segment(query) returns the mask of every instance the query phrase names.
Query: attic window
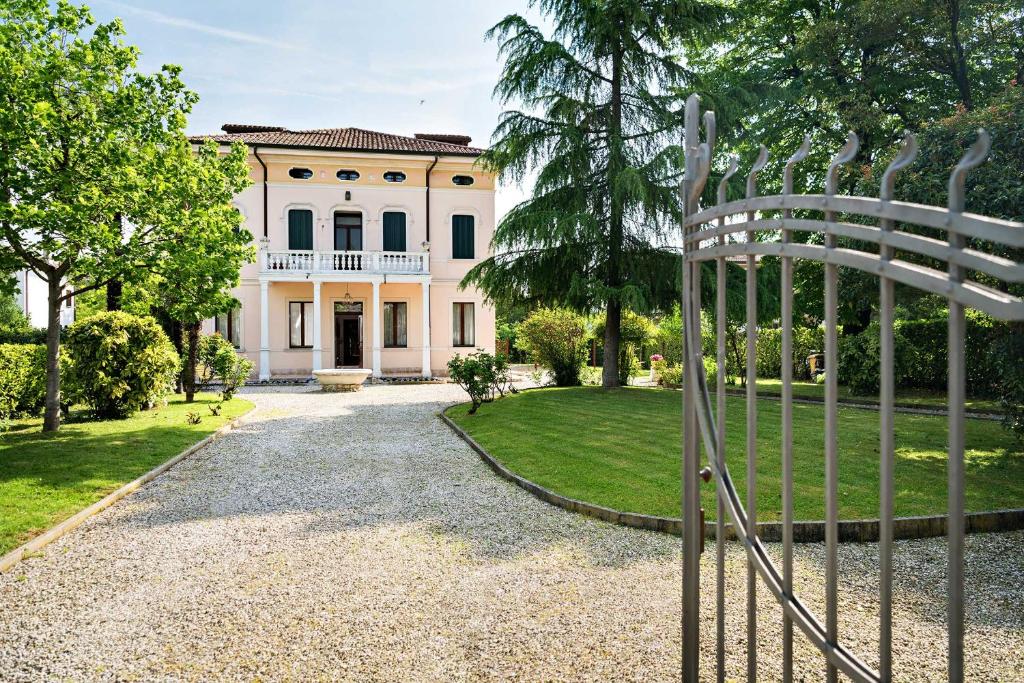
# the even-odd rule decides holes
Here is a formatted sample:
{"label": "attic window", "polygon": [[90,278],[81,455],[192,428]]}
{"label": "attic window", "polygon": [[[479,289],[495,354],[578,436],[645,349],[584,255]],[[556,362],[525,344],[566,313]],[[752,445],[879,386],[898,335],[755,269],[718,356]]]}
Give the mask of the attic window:
{"label": "attic window", "polygon": [[336,175],[339,181],[354,181],[359,179],[360,175],[357,170],[347,169],[338,170]]}
{"label": "attic window", "polygon": [[452,179],[453,184],[461,186],[468,186],[474,184],[474,179],[472,176],[464,175],[455,175]]}
{"label": "attic window", "polygon": [[383,174],[383,177],[386,182],[399,183],[404,182],[407,176],[404,172],[398,171],[388,171]]}
{"label": "attic window", "polygon": [[310,179],[313,175],[312,170],[307,168],[294,167],[289,170],[289,176],[296,179],[300,179],[305,180]]}

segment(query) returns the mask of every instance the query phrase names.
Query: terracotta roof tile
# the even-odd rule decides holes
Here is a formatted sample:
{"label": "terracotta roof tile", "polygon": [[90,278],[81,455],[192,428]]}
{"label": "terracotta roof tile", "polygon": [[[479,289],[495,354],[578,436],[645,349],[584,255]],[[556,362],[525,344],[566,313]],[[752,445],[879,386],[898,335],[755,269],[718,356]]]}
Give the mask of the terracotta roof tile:
{"label": "terracotta roof tile", "polygon": [[238,141],[253,145],[346,151],[385,152],[423,154],[435,154],[459,156],[479,156],[484,150],[440,139],[446,137],[470,140],[464,136],[429,136],[436,139],[402,136],[356,128],[328,128],[294,131],[276,127],[240,124],[224,124],[225,133],[189,136],[191,142],[200,143],[206,140],[213,140],[220,143],[230,143]]}

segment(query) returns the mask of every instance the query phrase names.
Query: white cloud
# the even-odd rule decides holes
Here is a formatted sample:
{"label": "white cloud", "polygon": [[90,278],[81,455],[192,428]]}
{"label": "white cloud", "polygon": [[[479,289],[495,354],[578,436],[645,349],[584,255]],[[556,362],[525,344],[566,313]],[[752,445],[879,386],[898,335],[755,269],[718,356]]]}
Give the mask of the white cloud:
{"label": "white cloud", "polygon": [[97,0],[102,4],[125,11],[159,24],[184,28],[239,42],[264,45],[283,49],[292,50],[298,49],[297,46],[262,36],[223,28],[215,25],[205,24],[188,19],[168,15],[161,12],[136,7],[112,0]]}

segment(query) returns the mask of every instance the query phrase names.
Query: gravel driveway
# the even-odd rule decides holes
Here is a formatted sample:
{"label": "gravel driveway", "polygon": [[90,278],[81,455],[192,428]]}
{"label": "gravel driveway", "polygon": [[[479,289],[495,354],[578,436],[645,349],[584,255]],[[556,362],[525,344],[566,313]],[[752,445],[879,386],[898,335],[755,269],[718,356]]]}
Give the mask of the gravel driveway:
{"label": "gravel driveway", "polygon": [[[292,387],[250,391],[258,407],[248,423],[0,578],[0,680],[359,680],[426,681],[509,679],[518,680],[677,681],[680,662],[680,570],[677,538],[612,526],[550,507],[498,478],[435,416],[440,408],[461,396],[452,385],[372,386],[357,394],[323,394]],[[1024,666],[1022,533],[969,537],[969,680],[1020,680]],[[896,609],[899,680],[935,680],[944,672],[944,543],[931,540],[898,544]],[[876,605],[873,600],[876,546],[852,544],[841,548],[843,635],[868,662],[875,661]],[[743,555],[731,545],[728,568],[732,605],[727,633],[732,678],[743,677]],[[819,611],[824,548],[812,544],[797,549],[798,588]],[[777,680],[780,620],[775,609],[761,619],[762,680]],[[821,660],[798,640],[802,680],[822,679]],[[713,583],[705,584],[706,645],[712,637]],[[704,674],[713,674],[713,652],[705,646]],[[711,577],[710,552],[703,570]]]}

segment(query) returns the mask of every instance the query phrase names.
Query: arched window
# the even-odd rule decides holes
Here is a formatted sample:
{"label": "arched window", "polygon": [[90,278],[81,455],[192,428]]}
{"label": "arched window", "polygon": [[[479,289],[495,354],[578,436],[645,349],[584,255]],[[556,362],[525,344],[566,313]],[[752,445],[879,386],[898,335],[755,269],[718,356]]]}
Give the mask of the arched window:
{"label": "arched window", "polygon": [[313,250],[313,212],[309,209],[291,209],[288,213],[288,250]]}
{"label": "arched window", "polygon": [[311,178],[313,174],[312,170],[308,168],[294,167],[289,170],[289,174],[290,178],[306,180]]}
{"label": "arched window", "polygon": [[474,177],[467,175],[455,175],[452,179],[453,184],[461,186],[468,186],[474,184]]}
{"label": "arched window", "polygon": [[353,169],[342,169],[337,171],[336,175],[339,181],[353,181],[358,180],[360,176],[359,172]]}
{"label": "arched window", "polygon": [[383,174],[383,179],[387,182],[400,183],[405,181],[407,176],[404,172],[400,171],[388,171]]}
{"label": "arched window", "polygon": [[383,251],[404,252],[407,250],[406,244],[406,214],[403,212],[383,212]]}

